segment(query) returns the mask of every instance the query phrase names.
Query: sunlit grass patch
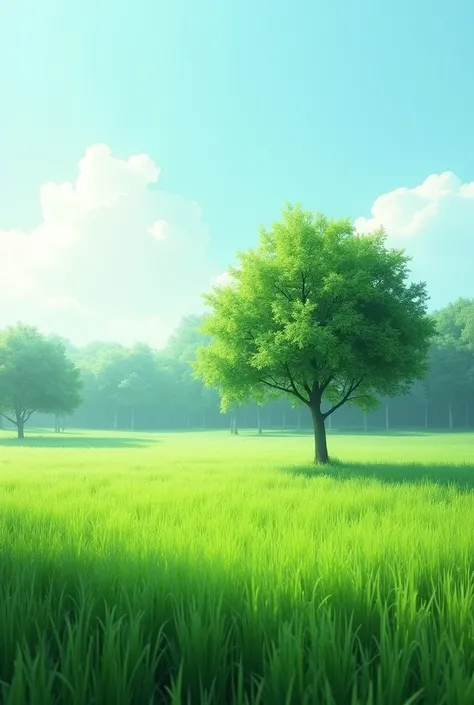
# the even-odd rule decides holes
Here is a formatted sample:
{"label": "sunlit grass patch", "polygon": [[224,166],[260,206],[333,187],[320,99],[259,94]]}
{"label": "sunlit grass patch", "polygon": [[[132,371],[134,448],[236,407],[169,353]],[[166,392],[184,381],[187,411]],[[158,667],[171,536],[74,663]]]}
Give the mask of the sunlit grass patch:
{"label": "sunlit grass patch", "polygon": [[59,448],[50,437],[28,439],[20,446],[7,442],[0,448],[0,678],[3,684],[0,701],[10,704],[171,703],[251,703],[308,705],[321,702],[348,705],[427,703],[472,703],[474,699],[474,491],[473,434],[370,437],[332,435],[330,448],[339,461],[322,472],[305,462],[311,455],[311,438],[216,434],[74,434],[57,437]]}

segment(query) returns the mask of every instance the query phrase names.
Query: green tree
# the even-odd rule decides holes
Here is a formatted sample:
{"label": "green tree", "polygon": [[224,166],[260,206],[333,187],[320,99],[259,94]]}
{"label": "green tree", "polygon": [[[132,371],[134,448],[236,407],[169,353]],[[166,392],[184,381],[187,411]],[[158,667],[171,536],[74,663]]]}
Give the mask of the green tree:
{"label": "green tree", "polygon": [[202,316],[190,315],[183,318],[168,342],[166,349],[166,353],[169,357],[181,362],[190,363],[195,360],[196,351],[200,345],[206,345],[209,341],[208,337],[201,332],[202,325],[204,320]]}
{"label": "green tree", "polygon": [[113,343],[98,345],[98,352],[90,368],[96,376],[98,396],[102,404],[112,416],[112,425],[114,429],[118,429],[118,411],[121,405],[121,392],[120,385],[127,376],[129,351],[123,345]]}
{"label": "green tree", "polygon": [[149,409],[151,404],[158,393],[158,382],[159,372],[155,354],[149,347],[143,344],[136,344],[127,353],[123,379],[119,382],[115,396],[121,406],[129,410],[130,414],[130,429],[135,430],[135,414],[138,409]]}
{"label": "green tree", "polygon": [[[270,396],[289,394],[308,406],[312,415],[315,443],[315,463],[328,463],[325,419],[343,404],[354,404],[366,410],[376,407],[379,398],[405,393],[426,370],[426,357],[435,323],[426,314],[427,293],[424,283],[407,283],[409,257],[400,250],[387,249],[383,230],[369,236],[357,236],[349,220],[329,220],[322,215],[303,211],[300,207],[287,206],[280,221],[269,231],[262,230],[257,249],[238,254],[239,266],[232,269],[233,284],[215,288],[205,298],[211,310],[202,331],[212,338],[211,344],[199,350],[194,372],[208,385],[216,387],[221,394],[223,411],[250,399],[261,402]],[[325,412],[322,408],[323,402],[330,405]]]}
{"label": "green tree", "polygon": [[192,366],[196,358],[196,354],[199,347],[209,344],[209,337],[202,333],[203,316],[190,315],[183,318],[175,332],[170,339],[164,353],[172,361],[176,391],[176,401],[180,407],[182,416],[185,420],[185,426],[189,428],[195,424],[206,427],[209,409],[218,402],[218,396],[215,390],[206,389],[200,381],[193,374]]}
{"label": "green tree", "polygon": [[6,328],[0,334],[0,405],[2,415],[17,427],[18,438],[24,438],[24,426],[32,414],[37,411],[45,413],[71,413],[80,403],[80,376],[79,371],[68,357],[63,344],[57,340],[43,336],[33,327],[20,324]]}
{"label": "green tree", "polygon": [[471,342],[471,326],[474,321],[474,300],[461,298],[433,314],[436,325],[436,334],[429,355],[429,371],[424,382],[427,395],[435,404],[444,406],[447,410],[448,423],[451,430],[454,426],[453,409],[461,403],[464,407],[464,425],[469,426],[469,407],[474,395],[474,348]]}

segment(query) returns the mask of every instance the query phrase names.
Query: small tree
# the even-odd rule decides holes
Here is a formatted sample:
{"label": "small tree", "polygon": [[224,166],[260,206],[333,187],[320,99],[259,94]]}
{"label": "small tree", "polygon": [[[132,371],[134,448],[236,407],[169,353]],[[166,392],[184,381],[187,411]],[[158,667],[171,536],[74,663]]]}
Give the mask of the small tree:
{"label": "small tree", "polygon": [[[406,392],[414,380],[424,375],[429,344],[435,325],[426,313],[427,290],[422,283],[407,284],[409,258],[400,250],[386,249],[383,230],[368,236],[357,236],[349,220],[334,221],[303,211],[299,206],[284,209],[282,220],[267,232],[262,229],[259,247],[238,255],[239,266],[231,270],[233,284],[215,288],[205,298],[212,311],[204,323],[203,332],[211,336],[211,344],[199,350],[194,372],[208,385],[217,387],[221,395],[223,411],[251,398],[260,403],[269,397],[286,393],[308,406],[312,414],[315,442],[315,463],[328,463],[325,419],[346,402],[367,410],[376,407],[379,396],[387,397]],[[323,399],[330,407],[323,412]]]}
{"label": "small tree", "polygon": [[37,411],[45,413],[71,413],[81,402],[79,371],[67,356],[63,345],[60,341],[42,336],[35,328],[19,324],[8,328],[0,333],[0,413],[17,427],[18,438],[24,438],[24,426],[33,413]]}
{"label": "small tree", "polygon": [[453,410],[455,405],[464,404],[465,425],[469,427],[469,404],[474,395],[474,337],[474,300],[461,298],[434,313],[433,317],[436,323],[437,332],[429,354],[430,370],[424,381],[426,390],[431,400],[443,405],[447,409],[449,426],[452,430],[454,425]]}

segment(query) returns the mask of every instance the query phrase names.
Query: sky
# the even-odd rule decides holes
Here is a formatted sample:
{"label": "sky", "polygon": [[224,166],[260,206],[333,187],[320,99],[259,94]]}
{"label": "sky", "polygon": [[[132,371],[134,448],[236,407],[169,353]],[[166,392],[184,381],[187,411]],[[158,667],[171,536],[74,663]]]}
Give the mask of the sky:
{"label": "sky", "polygon": [[351,217],[360,233],[384,225],[390,245],[404,247],[412,257],[413,277],[427,282],[433,309],[461,296],[474,297],[474,41],[474,5],[468,1],[291,0],[0,0],[0,327],[22,321],[59,334],[80,345],[97,339],[162,346],[184,315],[202,311],[201,295],[235,260],[235,252],[256,245],[259,226],[274,223],[287,200],[334,217]]}

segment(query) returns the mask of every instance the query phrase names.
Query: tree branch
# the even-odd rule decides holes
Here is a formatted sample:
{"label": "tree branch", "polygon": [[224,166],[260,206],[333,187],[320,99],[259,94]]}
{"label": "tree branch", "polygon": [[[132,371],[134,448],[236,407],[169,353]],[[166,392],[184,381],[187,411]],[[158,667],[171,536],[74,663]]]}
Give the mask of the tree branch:
{"label": "tree branch", "polygon": [[292,389],[295,396],[305,403],[309,403],[309,399],[305,399],[301,393],[297,390],[296,384],[292,375],[290,371],[289,366],[287,363],[283,363],[283,366],[289,378],[290,384]]}
{"label": "tree branch", "polygon": [[282,387],[282,386],[268,381],[263,379],[259,379],[258,381],[265,385],[278,390],[288,393],[289,391],[290,390],[286,387]]}
{"label": "tree branch", "polygon": [[298,397],[303,403],[308,404],[308,401],[301,395],[295,393],[291,387],[284,387],[276,383],[273,383],[263,379],[259,379],[260,382],[269,387]]}
{"label": "tree branch", "polygon": [[332,408],[323,414],[323,417],[326,418],[350,399],[350,395],[362,384],[363,378],[362,376],[357,382],[352,382],[347,390],[347,384],[345,383],[343,388],[342,395],[343,395],[339,402],[335,404]]}
{"label": "tree branch", "polygon": [[302,301],[304,305],[307,302],[311,292],[310,289],[306,289],[306,277],[304,272],[302,270],[301,274],[302,286]]}
{"label": "tree branch", "polygon": [[289,294],[282,289],[281,287],[277,286],[277,284],[273,283],[273,285],[277,292],[278,292],[283,295],[285,299],[289,302],[291,302],[294,300],[293,299],[290,294]]}
{"label": "tree branch", "polygon": [[17,424],[17,422],[11,418],[6,414],[4,412],[0,412],[0,415],[7,419],[10,422],[14,425],[16,426]]}
{"label": "tree branch", "polygon": [[350,401],[358,399],[364,399],[371,398],[370,395],[365,395],[367,394],[363,395],[350,396],[347,401]]}
{"label": "tree branch", "polygon": [[329,377],[321,383],[320,388],[322,393],[325,391],[333,379],[334,378],[332,375]]}

